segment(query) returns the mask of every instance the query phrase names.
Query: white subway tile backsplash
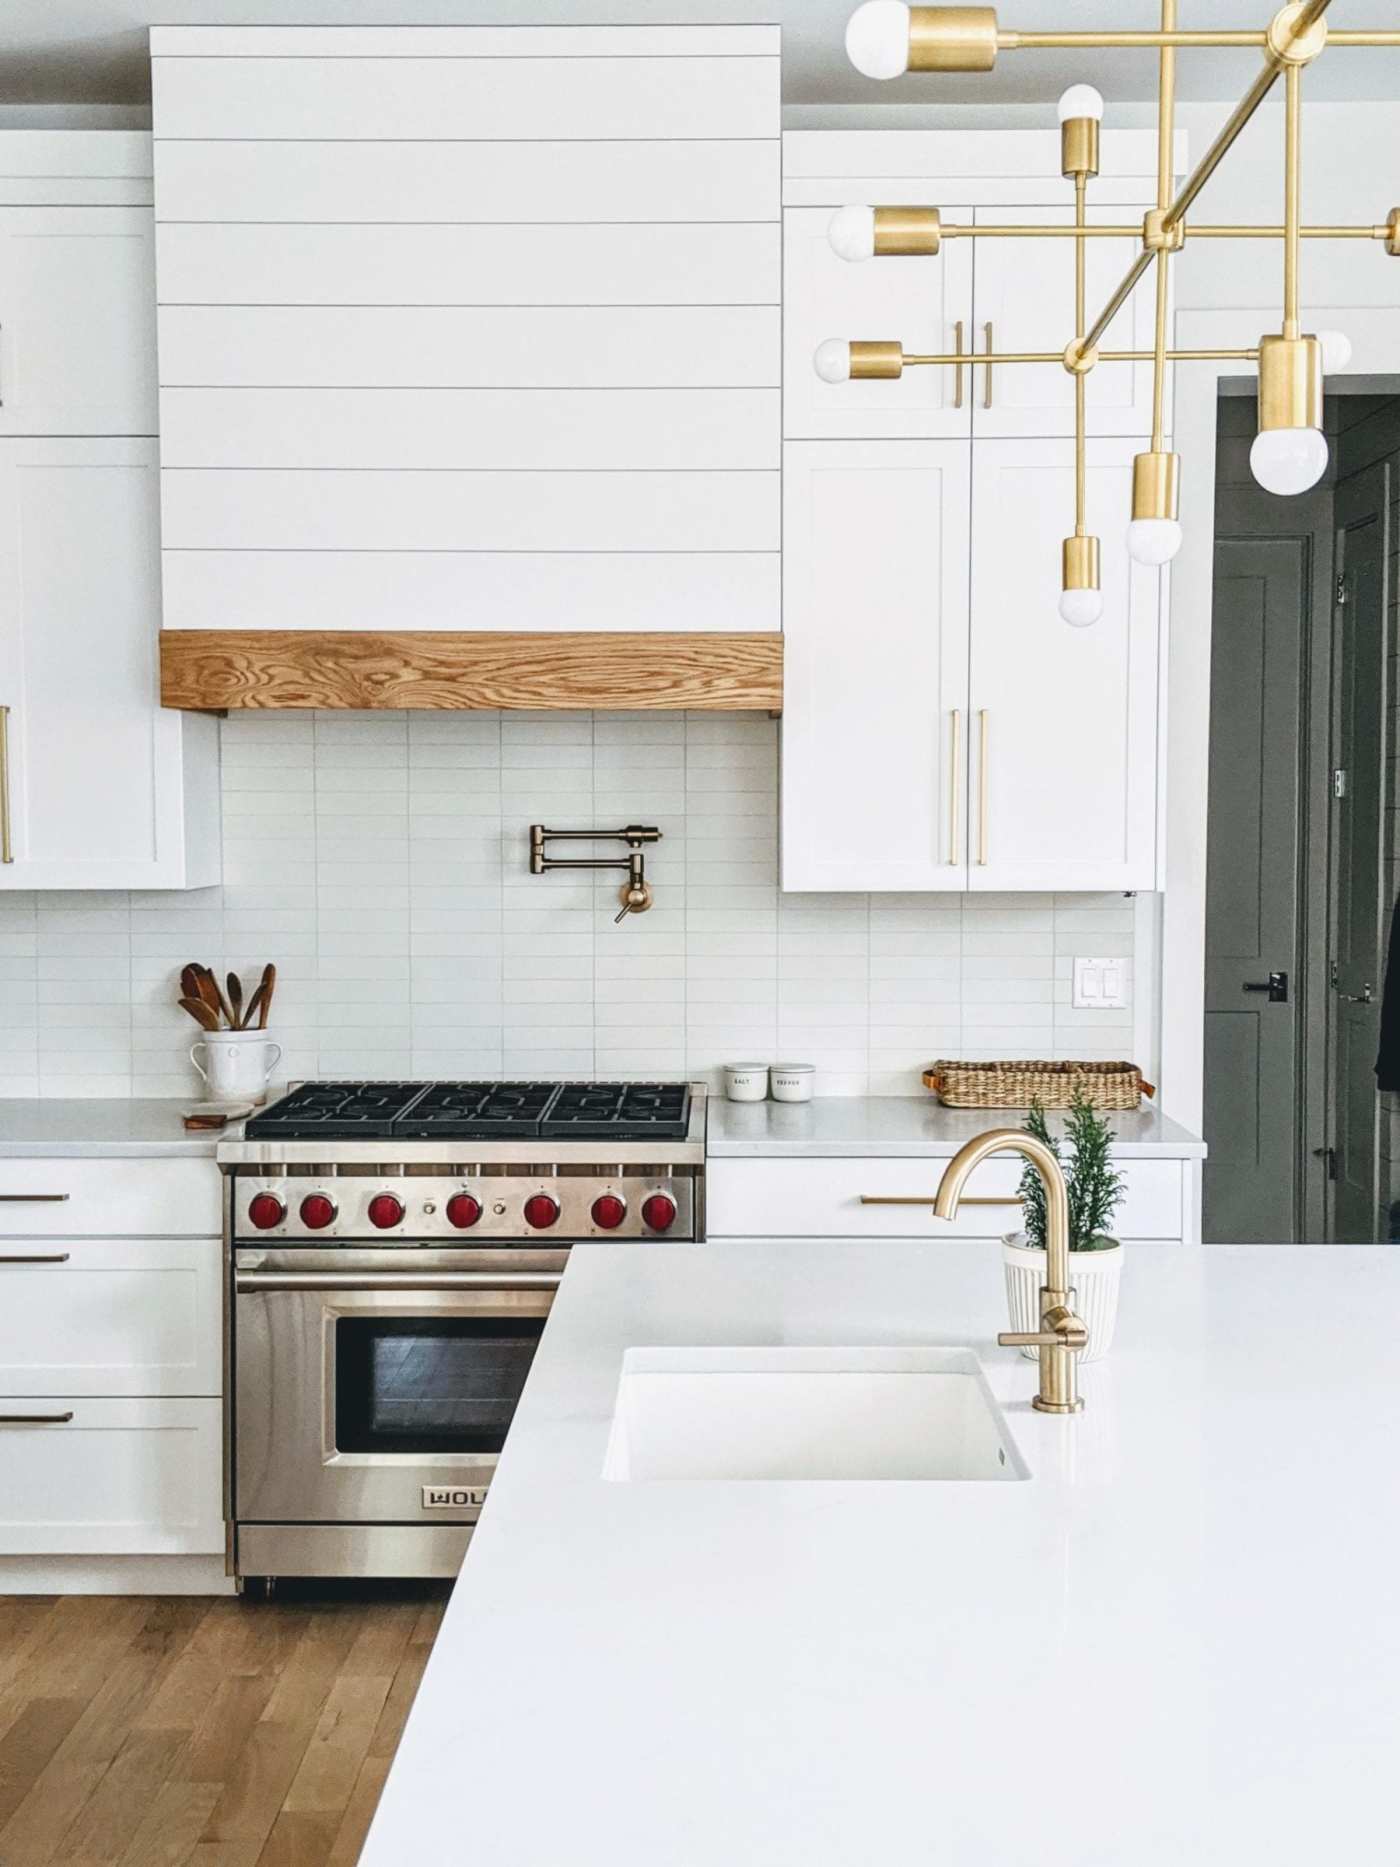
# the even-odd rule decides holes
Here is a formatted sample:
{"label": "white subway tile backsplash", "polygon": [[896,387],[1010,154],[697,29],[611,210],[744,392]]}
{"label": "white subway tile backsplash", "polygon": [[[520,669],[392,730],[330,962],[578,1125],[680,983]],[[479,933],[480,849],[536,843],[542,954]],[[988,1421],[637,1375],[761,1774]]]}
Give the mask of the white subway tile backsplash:
{"label": "white subway tile backsplash", "polygon": [[[1133,905],[1119,896],[782,894],[777,887],[777,726],[754,714],[326,713],[237,715],[222,723],[225,885],[186,893],[10,894],[0,898],[0,1095],[197,1095],[199,1084],[186,1053],[198,1032],[175,1004],[179,965],[194,958],[253,982],[268,958],[280,968],[273,1026],[289,1075],[692,1075],[716,1086],[725,1061],[782,1058],[816,1063],[823,1094],[916,1094],[920,1070],[936,1056],[1130,1056],[1132,1011],[1075,1011],[1069,1003],[1071,959],[1082,951],[1122,958],[1131,994]],[[646,863],[658,897],[653,911],[614,926],[619,873],[528,875],[528,824],[570,828],[654,821],[665,835]]]}

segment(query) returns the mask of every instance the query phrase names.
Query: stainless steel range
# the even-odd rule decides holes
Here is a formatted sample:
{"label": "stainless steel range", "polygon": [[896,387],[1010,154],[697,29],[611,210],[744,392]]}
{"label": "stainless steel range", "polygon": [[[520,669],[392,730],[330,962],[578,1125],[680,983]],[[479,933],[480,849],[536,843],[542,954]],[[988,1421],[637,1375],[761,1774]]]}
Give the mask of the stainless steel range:
{"label": "stainless steel range", "polygon": [[228,1508],[235,1573],[253,1586],[279,1575],[454,1576],[476,1522],[573,1241],[586,1240],[695,1240],[704,1237],[705,1089],[684,1084],[429,1083],[305,1083],[248,1122],[242,1139],[221,1144],[231,1288]]}

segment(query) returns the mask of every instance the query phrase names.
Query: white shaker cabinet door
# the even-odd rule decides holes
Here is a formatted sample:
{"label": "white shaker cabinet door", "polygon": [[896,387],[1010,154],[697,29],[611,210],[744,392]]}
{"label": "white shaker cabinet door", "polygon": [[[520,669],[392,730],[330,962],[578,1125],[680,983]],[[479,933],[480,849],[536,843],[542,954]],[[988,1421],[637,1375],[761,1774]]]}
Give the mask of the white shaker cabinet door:
{"label": "white shaker cabinet door", "polygon": [[[1074,335],[1074,240],[1056,237],[996,237],[955,244],[975,244],[974,333],[977,352],[1061,352]],[[1074,379],[1059,361],[1042,364],[978,365],[973,374],[972,431],[980,437],[1030,437],[1074,434]],[[1150,362],[1099,363],[1087,378],[1086,425],[1090,435],[1134,435],[1150,432],[1152,416],[1152,368]],[[1141,237],[1098,237],[1086,241],[1086,325],[1098,315],[1141,248]],[[1153,338],[1154,285],[1151,270],[1113,322],[1102,344],[1106,350],[1151,349]],[[1006,207],[978,209],[977,224],[1063,225],[1073,218],[1065,209]],[[1090,209],[1090,223],[1141,227],[1142,209],[1137,207]]]}
{"label": "white shaker cabinet door", "polygon": [[[939,256],[884,257],[863,262],[844,261],[832,250],[826,234],[834,208],[791,208],[784,217],[784,433],[789,437],[872,437],[935,438],[965,436],[970,432],[971,370],[932,366],[908,368],[900,379],[826,383],[816,376],[813,358],[818,345],[827,339],[899,341],[906,353],[952,353],[970,345],[972,241],[946,241]],[[947,219],[970,221],[969,209],[949,209]],[[853,201],[862,200],[861,184],[850,193]]]}
{"label": "white shaker cabinet door", "polygon": [[1087,525],[1102,541],[1103,611],[1097,624],[1072,628],[1058,614],[1061,539],[1074,529],[1074,450],[1070,440],[978,443],[974,449],[970,702],[972,811],[970,887],[974,890],[1132,890],[1158,887],[1156,853],[1159,712],[1160,572],[1134,564],[1127,552],[1132,457],[1146,441],[1091,440],[1087,460]]}
{"label": "white shaker cabinet door", "polygon": [[966,718],[970,446],[965,442],[790,442],[786,448],[784,594],[785,703],[782,727],[782,886],[788,890],[960,890],[966,888]]}
{"label": "white shaker cabinet door", "polygon": [[155,299],[152,212],[140,206],[0,206],[0,435],[154,435],[157,430]]}
{"label": "white shaker cabinet door", "polygon": [[213,721],[160,709],[158,693],[159,568],[158,447],[155,439],[0,439],[0,705],[6,730],[0,796],[9,859],[0,863],[0,888],[190,887],[216,881],[219,873],[217,731]]}

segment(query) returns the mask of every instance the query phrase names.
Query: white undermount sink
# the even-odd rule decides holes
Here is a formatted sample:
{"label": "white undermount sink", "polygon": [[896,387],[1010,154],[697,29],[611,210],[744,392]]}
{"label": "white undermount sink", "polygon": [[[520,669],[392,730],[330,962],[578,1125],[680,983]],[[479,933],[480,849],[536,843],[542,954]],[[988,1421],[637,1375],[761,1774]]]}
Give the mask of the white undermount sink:
{"label": "white undermount sink", "polygon": [[603,1474],[611,1481],[937,1481],[1018,1480],[1030,1477],[974,1352],[962,1348],[829,1347],[637,1348],[626,1350]]}

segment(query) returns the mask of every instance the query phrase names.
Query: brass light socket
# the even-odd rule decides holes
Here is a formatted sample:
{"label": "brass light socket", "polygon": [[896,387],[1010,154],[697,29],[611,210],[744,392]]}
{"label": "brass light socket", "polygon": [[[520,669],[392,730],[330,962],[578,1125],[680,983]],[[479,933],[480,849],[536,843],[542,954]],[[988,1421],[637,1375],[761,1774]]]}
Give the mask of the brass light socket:
{"label": "brass light socket", "polygon": [[1143,228],[1143,246],[1145,251],[1160,252],[1178,252],[1184,247],[1186,235],[1186,225],[1184,219],[1177,220],[1169,230],[1165,228],[1166,210],[1158,208],[1147,211],[1144,217]]}
{"label": "brass light socket", "polygon": [[1099,173],[1100,151],[1100,123],[1098,118],[1084,116],[1068,118],[1061,123],[1062,175],[1068,179],[1081,175],[1091,178]]}
{"label": "brass light socket", "polygon": [[1133,469],[1132,518],[1146,520],[1156,519],[1175,520],[1179,517],[1179,456],[1172,451],[1148,451],[1134,456]]}
{"label": "brass light socket", "polygon": [[1100,589],[1100,541],[1097,536],[1077,534],[1064,539],[1062,549],[1062,590]]}
{"label": "brass light socket", "polygon": [[850,380],[897,379],[902,376],[903,364],[902,344],[897,341],[853,341],[850,346]]}
{"label": "brass light socket", "polygon": [[941,214],[937,208],[896,206],[874,208],[874,256],[916,255],[936,256],[941,247]]}
{"label": "brass light socket", "polygon": [[1393,257],[1400,257],[1400,207],[1391,210],[1386,220],[1386,252]]}
{"label": "brass light socket", "polygon": [[998,26],[995,8],[954,6],[939,7],[913,6],[910,10],[908,71],[985,72],[994,69],[998,48]]}
{"label": "brass light socket", "polygon": [[1301,0],[1291,0],[1274,17],[1266,30],[1268,53],[1282,65],[1307,65],[1326,47],[1328,29],[1326,19],[1319,16],[1304,33],[1294,37],[1296,24],[1303,11]]}
{"label": "brass light socket", "polygon": [[1260,339],[1259,356],[1258,423],[1260,431],[1322,427],[1323,413],[1323,369],[1321,344],[1313,335],[1293,338],[1267,334]]}

